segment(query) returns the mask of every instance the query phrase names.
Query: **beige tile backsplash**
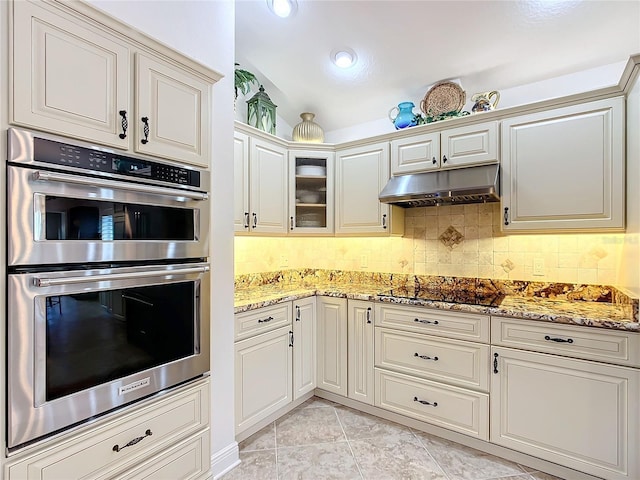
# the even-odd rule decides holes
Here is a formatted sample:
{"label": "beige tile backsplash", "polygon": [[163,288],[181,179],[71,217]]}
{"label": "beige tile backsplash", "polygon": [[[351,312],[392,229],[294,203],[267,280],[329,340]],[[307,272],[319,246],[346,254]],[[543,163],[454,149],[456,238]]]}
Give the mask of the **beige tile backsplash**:
{"label": "beige tile backsplash", "polygon": [[[243,274],[270,271],[286,268],[311,268],[373,271],[393,273],[412,273],[426,275],[453,276],[595,284],[616,284],[625,234],[516,234],[504,235],[500,230],[500,212],[498,203],[486,204],[414,208],[405,210],[405,234],[403,238],[265,237],[235,237],[235,274]],[[543,275],[534,275],[534,264],[543,263]]]}

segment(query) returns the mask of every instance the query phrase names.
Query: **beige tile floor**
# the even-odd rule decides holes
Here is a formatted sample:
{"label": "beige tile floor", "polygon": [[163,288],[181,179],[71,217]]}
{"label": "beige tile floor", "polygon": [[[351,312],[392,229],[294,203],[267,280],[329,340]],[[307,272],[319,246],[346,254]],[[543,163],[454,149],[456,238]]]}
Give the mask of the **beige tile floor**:
{"label": "beige tile floor", "polygon": [[384,480],[563,480],[558,478],[506,460],[376,417],[313,396],[306,402],[239,444],[241,465],[223,476],[221,480],[319,480],[323,479]]}

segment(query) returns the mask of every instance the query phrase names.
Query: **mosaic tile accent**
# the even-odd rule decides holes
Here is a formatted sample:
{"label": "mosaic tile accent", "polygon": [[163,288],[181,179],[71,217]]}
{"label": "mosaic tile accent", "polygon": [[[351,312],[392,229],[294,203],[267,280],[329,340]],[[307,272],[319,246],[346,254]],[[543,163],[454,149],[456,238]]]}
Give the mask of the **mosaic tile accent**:
{"label": "mosaic tile accent", "polygon": [[461,243],[464,239],[464,235],[457,230],[454,226],[450,225],[439,237],[439,239],[446,247],[452,248],[457,245]]}
{"label": "mosaic tile accent", "polygon": [[516,265],[510,259],[506,259],[505,261],[501,263],[501,265],[504,270],[504,271],[508,273],[514,269]]}

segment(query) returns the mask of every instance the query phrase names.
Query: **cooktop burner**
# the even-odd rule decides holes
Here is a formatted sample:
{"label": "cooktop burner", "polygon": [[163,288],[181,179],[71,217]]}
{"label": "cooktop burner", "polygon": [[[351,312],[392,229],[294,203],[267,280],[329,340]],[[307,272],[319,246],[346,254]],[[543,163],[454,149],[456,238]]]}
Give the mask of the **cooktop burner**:
{"label": "cooktop burner", "polygon": [[415,300],[422,300],[439,301],[452,303],[478,305],[483,306],[499,306],[506,295],[499,292],[478,292],[461,289],[455,290],[428,290],[408,288],[397,288],[388,290],[378,293],[378,297],[391,297]]}

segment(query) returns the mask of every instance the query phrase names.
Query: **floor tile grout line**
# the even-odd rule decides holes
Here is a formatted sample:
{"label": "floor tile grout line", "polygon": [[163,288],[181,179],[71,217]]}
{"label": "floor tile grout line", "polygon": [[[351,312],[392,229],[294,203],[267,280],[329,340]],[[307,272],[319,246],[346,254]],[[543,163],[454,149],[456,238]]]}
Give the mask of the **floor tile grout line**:
{"label": "floor tile grout line", "polygon": [[273,424],[274,443],[275,449],[275,465],[276,479],[279,479],[279,471],[278,452],[277,431],[277,421],[274,421]]}
{"label": "floor tile grout line", "polygon": [[341,428],[346,441],[350,452],[353,458],[357,468],[360,475],[361,480],[364,480],[364,476],[358,461],[355,455],[351,446],[350,442],[338,413],[337,409],[334,406],[334,414],[335,414],[339,424]]}
{"label": "floor tile grout line", "polygon": [[415,432],[411,427],[409,427],[410,431],[427,453],[428,455],[440,469],[444,476],[449,480],[453,480],[451,476],[449,476],[449,475],[444,468],[437,460],[429,450],[422,440]]}

